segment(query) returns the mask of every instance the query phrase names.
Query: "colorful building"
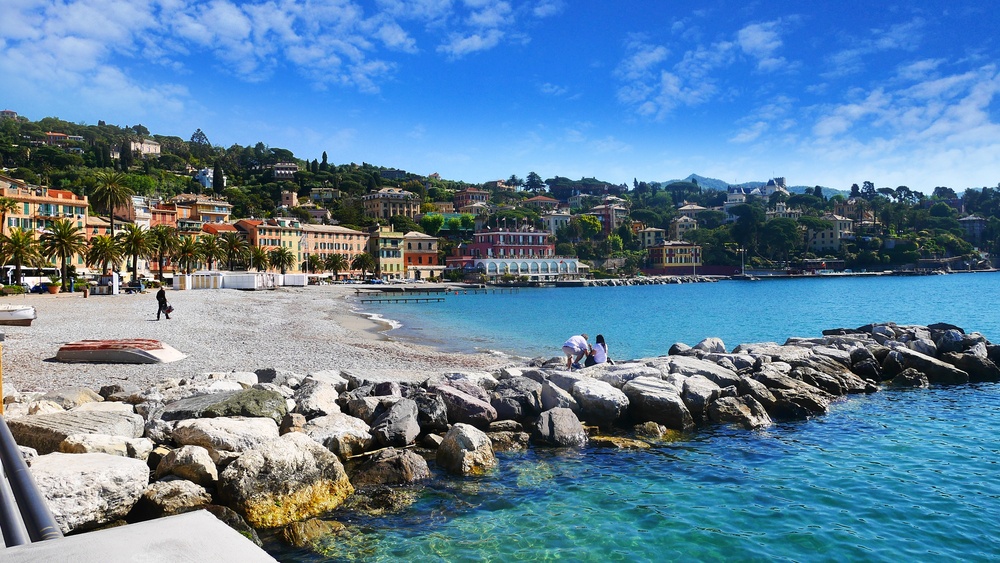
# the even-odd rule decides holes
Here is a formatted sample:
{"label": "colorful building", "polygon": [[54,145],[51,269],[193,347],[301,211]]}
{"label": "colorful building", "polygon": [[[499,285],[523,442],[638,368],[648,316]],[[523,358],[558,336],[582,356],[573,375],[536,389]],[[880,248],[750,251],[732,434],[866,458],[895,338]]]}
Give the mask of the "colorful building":
{"label": "colorful building", "polygon": [[439,238],[415,231],[410,231],[404,235],[405,251],[404,249],[405,278],[417,280],[432,278],[440,278],[445,268],[440,262],[438,254],[439,244]]}
{"label": "colorful building", "polygon": [[376,262],[376,277],[387,279],[402,279],[405,271],[404,250],[404,233],[393,231],[391,226],[378,226],[371,231],[368,243],[368,253],[374,257]]}
{"label": "colorful building", "polygon": [[420,202],[419,197],[415,194],[399,188],[386,187],[362,196],[364,210],[366,215],[374,218],[387,219],[396,216],[405,216],[413,219],[419,212]]}
{"label": "colorful building", "polygon": [[663,241],[658,244],[647,249],[648,255],[648,268],[645,272],[652,275],[684,275],[697,274],[697,268],[702,265],[701,246],[682,241]]}
{"label": "colorful building", "polygon": [[[309,255],[316,255],[325,261],[330,256],[336,254],[344,256],[348,265],[359,255],[367,251],[369,234],[339,226],[306,224],[301,226],[305,248],[303,255],[303,261],[308,260]],[[360,271],[348,269],[338,272],[338,277],[342,279],[359,275]]]}

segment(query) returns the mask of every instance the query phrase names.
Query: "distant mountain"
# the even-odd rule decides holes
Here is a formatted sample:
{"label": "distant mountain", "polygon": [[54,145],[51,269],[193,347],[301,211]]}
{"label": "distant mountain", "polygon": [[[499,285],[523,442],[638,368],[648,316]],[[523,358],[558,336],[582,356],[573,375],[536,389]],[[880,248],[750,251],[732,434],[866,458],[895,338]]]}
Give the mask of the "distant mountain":
{"label": "distant mountain", "polygon": [[[733,184],[717,179],[704,177],[693,173],[681,180],[670,180],[662,183],[662,185],[667,185],[674,182],[689,182],[696,181],[698,185],[704,188],[722,191],[727,190],[729,186],[735,186],[752,189],[758,187],[764,186],[767,181],[752,181]],[[823,193],[827,198],[836,195],[842,195],[846,197],[849,195],[849,191],[839,190],[823,186]],[[804,193],[807,189],[812,191],[815,186],[786,186],[790,193],[799,194]]]}

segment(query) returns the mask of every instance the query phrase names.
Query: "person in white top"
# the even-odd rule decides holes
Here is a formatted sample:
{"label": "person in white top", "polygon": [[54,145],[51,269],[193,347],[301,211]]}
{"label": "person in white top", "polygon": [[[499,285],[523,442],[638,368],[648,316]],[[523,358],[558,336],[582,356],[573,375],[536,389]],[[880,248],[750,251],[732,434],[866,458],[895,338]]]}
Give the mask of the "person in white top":
{"label": "person in white top", "polygon": [[589,352],[588,335],[584,333],[579,335],[575,335],[571,337],[564,343],[562,348],[566,357],[566,366],[568,370],[574,369],[574,363],[578,369],[581,359]]}
{"label": "person in white top", "polygon": [[607,345],[603,336],[604,335],[598,334],[595,340],[595,344],[591,348],[585,363],[586,366],[590,366],[605,363],[610,361],[608,354]]}

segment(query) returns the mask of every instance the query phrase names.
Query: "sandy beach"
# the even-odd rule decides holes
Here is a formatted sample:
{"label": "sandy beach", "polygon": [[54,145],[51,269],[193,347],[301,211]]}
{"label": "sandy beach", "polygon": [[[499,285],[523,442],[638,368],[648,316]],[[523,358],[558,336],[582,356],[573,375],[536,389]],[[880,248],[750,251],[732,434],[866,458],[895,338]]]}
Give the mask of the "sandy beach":
{"label": "sandy beach", "polygon": [[[361,375],[390,375],[400,380],[414,380],[430,374],[456,370],[491,370],[512,363],[512,358],[487,354],[459,354],[442,352],[429,347],[394,341],[378,331],[389,328],[351,311],[353,287],[336,285],[278,289],[269,291],[205,290],[167,291],[168,301],[176,308],[170,319],[156,320],[155,292],[131,295],[83,297],[81,293],[50,295],[29,295],[5,297],[0,302],[36,306],[38,318],[29,327],[0,326],[5,338],[2,357],[3,381],[21,391],[44,391],[71,386],[84,386],[96,389],[110,383],[128,383],[144,388],[166,378],[179,378],[207,372],[246,371],[270,367],[306,374],[318,370],[339,370]],[[117,364],[67,364],[53,360],[61,344],[86,339],[116,339],[120,338],[149,338],[165,342],[188,356],[172,363],[143,365]]]}

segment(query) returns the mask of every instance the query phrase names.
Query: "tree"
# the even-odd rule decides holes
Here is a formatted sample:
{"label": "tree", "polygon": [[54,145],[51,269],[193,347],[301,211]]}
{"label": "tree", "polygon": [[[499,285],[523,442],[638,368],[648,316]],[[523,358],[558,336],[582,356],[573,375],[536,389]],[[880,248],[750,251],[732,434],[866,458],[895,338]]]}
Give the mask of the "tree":
{"label": "tree", "polygon": [[7,215],[17,210],[20,206],[18,202],[12,199],[5,197],[0,197],[0,235],[7,229]]}
{"label": "tree", "polygon": [[541,191],[545,189],[545,184],[541,178],[538,174],[534,172],[530,172],[527,176],[524,185],[527,190],[533,192],[537,192]]}
{"label": "tree", "polygon": [[329,169],[328,159],[327,152],[323,150],[322,156],[322,160],[319,166],[319,171],[328,171]]}
{"label": "tree", "polygon": [[195,268],[201,257],[200,246],[195,238],[190,236],[185,235],[180,237],[177,245],[174,251],[173,256],[179,268],[186,274],[190,274]]}
{"label": "tree", "polygon": [[103,274],[107,274],[113,266],[121,262],[124,256],[121,245],[111,235],[96,235],[91,240],[86,252],[86,263],[91,266],[100,265]]}
{"label": "tree", "polygon": [[336,279],[340,271],[349,269],[350,265],[345,255],[337,254],[331,254],[326,257],[324,264],[325,268],[332,273],[334,279]]}
{"label": "tree", "polygon": [[270,266],[270,262],[268,252],[262,247],[254,245],[249,247],[248,254],[248,259],[249,267],[254,269],[259,272],[266,271]]}
{"label": "tree", "polygon": [[225,190],[225,177],[220,159],[216,159],[213,170],[213,179],[212,183],[213,191],[217,194],[222,194]]}
{"label": "tree", "polygon": [[131,148],[131,141],[128,139],[124,139],[119,146],[119,157],[121,170],[127,171],[131,168],[134,159]]}
{"label": "tree", "polygon": [[219,236],[212,234],[207,234],[197,238],[198,250],[200,255],[207,263],[208,270],[212,270],[216,261],[224,259],[226,257],[224,248],[221,246]]}
{"label": "tree", "polygon": [[351,269],[360,270],[362,274],[362,278],[364,278],[367,272],[374,272],[376,264],[374,257],[370,254],[366,252],[358,255],[351,261]]}
{"label": "tree", "polygon": [[291,250],[285,247],[280,247],[269,250],[268,257],[269,261],[272,266],[280,270],[281,274],[285,274],[287,270],[295,264],[295,258]]}
{"label": "tree", "polygon": [[245,238],[234,232],[226,232],[221,235],[220,239],[220,243],[227,261],[227,269],[231,271],[235,269],[237,263],[246,261],[249,249],[249,245]]}
{"label": "tree", "polygon": [[149,241],[150,253],[156,257],[158,269],[158,280],[163,283],[163,270],[166,257],[172,256],[178,245],[179,241],[176,229],[167,225],[158,225],[151,228],[149,232]]}
{"label": "tree", "polygon": [[114,209],[128,205],[134,192],[126,184],[126,175],[120,172],[108,170],[101,170],[96,176],[98,184],[91,198],[98,206],[103,208],[109,214],[110,232],[114,236]]}
{"label": "tree", "polygon": [[41,248],[31,231],[27,231],[18,227],[13,227],[8,235],[0,235],[0,256],[5,264],[13,261],[15,269],[14,284],[23,282],[22,271],[22,266],[27,265],[32,266],[40,264],[42,260]]}
{"label": "tree", "polygon": [[524,181],[520,178],[513,174],[505,181],[507,185],[512,187],[517,190],[524,186]]}
{"label": "tree", "polygon": [[445,221],[443,215],[435,213],[428,213],[423,215],[420,221],[420,225],[425,233],[432,236],[436,236],[443,226]]}
{"label": "tree", "polygon": [[132,280],[137,279],[138,265],[139,257],[148,255],[150,251],[150,243],[145,230],[137,224],[126,224],[122,232],[117,237],[123,254],[131,257],[132,261]]}
{"label": "tree", "polygon": [[69,280],[69,259],[75,254],[82,253],[86,248],[86,239],[81,230],[68,219],[60,219],[53,222],[42,235],[40,241],[43,255],[51,258],[58,257],[61,262],[62,285],[66,291]]}
{"label": "tree", "polygon": [[313,273],[322,272],[325,265],[323,258],[316,254],[309,254],[303,265],[303,270]]}
{"label": "tree", "polygon": [[591,240],[599,234],[602,230],[602,226],[600,220],[596,217],[592,215],[580,215],[571,219],[571,222],[576,221],[579,225],[581,229],[581,235],[584,240]]}

